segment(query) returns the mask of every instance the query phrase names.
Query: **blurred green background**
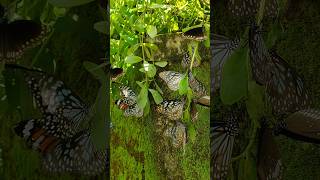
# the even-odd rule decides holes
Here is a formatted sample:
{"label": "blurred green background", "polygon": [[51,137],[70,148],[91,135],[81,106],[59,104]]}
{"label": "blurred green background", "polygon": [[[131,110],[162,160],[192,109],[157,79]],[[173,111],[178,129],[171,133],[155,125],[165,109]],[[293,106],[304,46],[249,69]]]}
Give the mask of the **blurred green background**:
{"label": "blurred green background", "polygon": [[[31,19],[46,25],[50,31],[47,35],[47,40],[41,45],[27,51],[23,57],[17,61],[17,64],[32,68],[39,68],[55,76],[65,82],[66,85],[78,95],[90,106],[94,104],[100,85],[99,81],[91,74],[88,71],[83,64],[86,60],[98,65],[105,64],[105,60],[100,58],[106,57],[107,42],[106,27],[107,11],[100,6],[99,1],[86,0],[78,1],[41,0],[37,1],[28,0],[16,1],[8,1],[2,0],[1,2],[4,7],[8,8],[9,19],[21,18],[24,19]],[[13,126],[20,121],[32,118],[40,118],[41,116],[37,111],[32,101],[31,94],[25,86],[18,84],[5,92],[4,82],[4,78],[1,74],[0,81],[1,82],[0,93],[1,98],[0,105],[0,179],[26,179],[30,180],[37,179],[106,179],[106,172],[103,172],[101,176],[93,177],[89,177],[73,174],[51,174],[42,169],[41,164],[41,155],[28,148],[24,140],[16,135],[13,130]],[[98,124],[97,120],[91,124]],[[108,112],[106,107],[104,112]],[[103,95],[106,96],[105,90]]]}
{"label": "blurred green background", "polygon": [[[303,0],[299,1],[289,0],[278,0],[281,8],[277,23],[273,23],[270,19],[264,20],[263,25],[263,35],[269,48],[274,47],[280,56],[290,64],[304,79],[307,87],[310,88],[312,97],[314,102],[314,107],[320,109],[320,95],[319,90],[320,84],[319,67],[320,63],[319,58],[320,57],[319,46],[320,34],[318,33],[320,25],[320,3],[316,1]],[[320,145],[308,143],[294,140],[281,135],[276,137],[277,144],[279,147],[283,163],[285,167],[283,179],[288,180],[304,179],[305,180],[315,180],[320,179],[319,164],[320,166]],[[240,37],[244,34],[244,30],[249,26],[246,18],[235,18],[225,10],[226,3],[217,0],[213,10],[214,16],[212,17],[214,24],[214,33],[224,35],[231,38]],[[248,140],[244,142],[238,140],[237,145],[242,143],[244,147],[240,146],[240,149],[235,149],[234,156],[238,155],[237,152],[241,152],[245,147]],[[234,179],[248,179],[245,177],[237,177],[236,167],[238,163],[234,164]]]}

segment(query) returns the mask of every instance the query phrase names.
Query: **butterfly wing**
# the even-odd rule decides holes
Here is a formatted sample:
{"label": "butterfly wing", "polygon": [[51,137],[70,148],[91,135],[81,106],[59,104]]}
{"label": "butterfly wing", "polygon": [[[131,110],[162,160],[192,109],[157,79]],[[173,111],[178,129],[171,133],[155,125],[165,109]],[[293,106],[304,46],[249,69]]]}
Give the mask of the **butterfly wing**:
{"label": "butterfly wing", "polygon": [[38,45],[45,36],[47,29],[42,25],[30,20],[18,20],[8,24],[3,22],[0,26],[0,30],[1,38],[0,42],[1,47],[0,48],[0,61],[11,62],[21,57],[26,50],[34,47]]}
{"label": "butterfly wing", "polygon": [[188,75],[188,79],[189,85],[192,90],[193,93],[196,98],[199,98],[207,95],[207,92],[204,85],[192,75],[191,70]]}
{"label": "butterfly wing", "polygon": [[284,114],[297,111],[298,110],[310,107],[311,101],[308,91],[304,85],[302,78],[291,68],[287,62],[286,62],[279,56],[274,52],[274,51],[270,52],[270,56],[272,63],[270,70],[271,75],[266,85],[267,97],[272,106],[273,112],[276,114]]}
{"label": "butterfly wing", "polygon": [[131,106],[137,103],[137,97],[135,93],[130,87],[126,86],[121,86],[120,89],[120,94],[123,98],[123,101],[129,106]]}
{"label": "butterfly wing", "polygon": [[221,35],[214,34],[212,35],[211,46],[212,57],[211,64],[211,72],[213,73],[213,77],[211,80],[212,94],[216,90],[220,88],[221,84],[221,79],[223,65],[233,52],[234,50],[238,48],[239,44],[239,40],[238,39],[232,40],[226,37]]}
{"label": "butterfly wing", "polygon": [[264,42],[261,32],[261,27],[257,26],[254,24],[250,27],[249,36],[250,58],[250,64],[251,66],[253,79],[258,83],[264,86],[269,78],[269,69],[270,56]]}
{"label": "butterfly wing", "polygon": [[204,27],[196,27],[198,28],[194,28],[187,31],[183,33],[184,36],[190,39],[199,40],[200,40],[200,41],[205,39],[206,37],[204,33]]}
{"label": "butterfly wing", "polygon": [[183,101],[175,100],[171,100],[167,101],[164,101],[158,105],[156,107],[156,111],[161,114],[165,115],[167,117],[172,120],[176,120],[180,119],[183,115],[183,111],[184,103]]}
{"label": "butterfly wing", "polygon": [[214,124],[213,125],[210,129],[210,133],[211,155],[211,176],[215,180],[222,180],[226,178],[231,160],[232,153],[234,144],[234,138],[238,132],[239,128],[238,124],[237,119],[233,114],[230,114],[227,118],[227,122]]}
{"label": "butterfly wing", "polygon": [[278,124],[279,132],[277,132],[292,138],[307,142],[316,143],[320,144],[320,111],[316,109],[305,109],[296,112],[290,115],[286,118],[285,117],[284,121]]}
{"label": "butterfly wing", "polygon": [[[228,0],[228,8],[231,13],[235,16],[255,16],[259,10],[261,0]],[[268,17],[276,17],[278,13],[278,7],[277,0],[265,0],[265,6],[264,15]]]}
{"label": "butterfly wing", "polygon": [[142,117],[143,115],[143,110],[137,105],[139,104],[135,104],[131,106],[129,106],[126,110],[125,108],[124,115],[125,116],[134,116],[138,118],[138,117]]}
{"label": "butterfly wing", "polygon": [[258,171],[258,175],[260,180],[281,180],[283,175],[283,166],[279,152],[277,145],[272,134],[272,130],[271,129],[266,127],[262,129],[260,143],[258,157],[258,163],[257,167]]}
{"label": "butterfly wing", "polygon": [[183,75],[181,73],[173,71],[164,71],[159,73],[159,77],[166,83],[170,90],[175,91],[177,91],[179,88],[179,84],[181,80],[183,77]]}
{"label": "butterfly wing", "polygon": [[73,138],[60,142],[52,152],[44,155],[43,164],[44,168],[50,172],[70,172],[81,173],[87,175],[96,175],[104,171],[106,164],[106,152],[98,151],[94,146],[91,139],[90,133],[87,131],[82,131],[77,133]]}

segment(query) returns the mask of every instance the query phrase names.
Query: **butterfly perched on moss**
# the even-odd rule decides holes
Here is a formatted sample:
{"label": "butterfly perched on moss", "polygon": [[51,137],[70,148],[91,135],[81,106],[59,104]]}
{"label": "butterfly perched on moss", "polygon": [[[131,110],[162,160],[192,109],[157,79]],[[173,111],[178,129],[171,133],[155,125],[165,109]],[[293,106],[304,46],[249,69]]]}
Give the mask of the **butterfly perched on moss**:
{"label": "butterfly perched on moss", "polygon": [[120,94],[122,97],[122,98],[115,101],[115,104],[122,110],[124,110],[124,116],[129,116],[142,117],[143,115],[143,110],[138,106],[137,101],[137,97],[135,93],[130,87],[126,86],[121,86],[120,89]]}
{"label": "butterfly perched on moss", "polygon": [[156,106],[156,112],[158,112],[160,114],[164,115],[169,119],[174,120],[178,120],[182,118],[183,114],[184,106],[185,102],[180,100],[168,100],[164,101]]}

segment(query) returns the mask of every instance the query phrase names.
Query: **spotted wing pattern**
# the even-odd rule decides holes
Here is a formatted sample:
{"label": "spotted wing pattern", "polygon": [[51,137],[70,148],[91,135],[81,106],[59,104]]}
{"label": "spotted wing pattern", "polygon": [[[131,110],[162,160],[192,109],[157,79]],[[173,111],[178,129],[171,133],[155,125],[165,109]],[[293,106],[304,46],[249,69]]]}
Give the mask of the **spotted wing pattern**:
{"label": "spotted wing pattern", "polygon": [[177,91],[179,88],[179,84],[182,78],[183,78],[183,74],[179,73],[180,72],[170,71],[164,71],[159,73],[159,77],[168,85],[169,89],[173,91]]}
{"label": "spotted wing pattern", "polygon": [[166,100],[168,101],[163,101],[163,102],[156,106],[156,111],[161,114],[166,116],[167,117],[172,120],[178,120],[182,118],[183,114],[184,102],[180,100]]}
{"label": "spotted wing pattern", "polygon": [[164,135],[170,138],[171,138],[173,146],[177,148],[178,148],[186,144],[187,138],[187,130],[185,126],[185,125],[180,122],[178,122],[172,126],[169,127],[165,130]]}
{"label": "spotted wing pattern", "polygon": [[137,97],[135,93],[130,87],[126,86],[121,86],[120,89],[120,95],[123,97],[120,99],[116,100],[115,104],[120,108],[118,109],[124,110],[124,116],[128,117],[129,116],[142,117],[143,115],[143,109],[140,108],[137,103]]}
{"label": "spotted wing pattern", "polygon": [[213,34],[211,40],[211,50],[212,54],[211,67],[211,74],[213,74],[213,75],[211,79],[211,89],[212,93],[216,92],[214,91],[220,88],[221,84],[221,78],[223,66],[227,59],[228,59],[235,49],[237,49],[239,45],[239,39],[231,40],[230,39],[226,37],[221,35]]}
{"label": "spotted wing pattern", "polygon": [[[248,17],[255,16],[259,10],[261,0],[227,0],[229,12],[230,11],[234,16],[238,16],[242,17],[244,16]],[[278,13],[278,8],[277,0],[265,0],[264,12],[264,16],[271,17],[276,17]]]}
{"label": "spotted wing pattern", "polygon": [[235,137],[238,134],[239,130],[239,126],[238,121],[239,117],[232,113],[227,114],[222,118],[226,121],[212,123],[214,124],[213,125],[210,129],[211,159],[211,176],[215,180],[223,180],[226,178],[231,160]]}

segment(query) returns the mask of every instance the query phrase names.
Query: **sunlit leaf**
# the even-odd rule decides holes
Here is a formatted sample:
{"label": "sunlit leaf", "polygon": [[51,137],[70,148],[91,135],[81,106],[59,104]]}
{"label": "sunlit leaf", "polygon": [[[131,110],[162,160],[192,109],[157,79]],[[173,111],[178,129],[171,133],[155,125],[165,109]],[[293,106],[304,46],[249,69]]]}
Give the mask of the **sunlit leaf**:
{"label": "sunlit leaf", "polygon": [[153,97],[155,102],[157,103],[155,104],[161,104],[159,103],[163,102],[163,98],[162,97],[158,91],[153,89],[149,89],[149,90],[151,93]]}
{"label": "sunlit leaf", "polygon": [[154,81],[157,91],[161,94],[163,94],[163,91],[162,90],[156,82],[157,81]]}
{"label": "sunlit leaf", "polygon": [[186,76],[186,73],[181,80],[179,84],[179,94],[182,95],[186,94],[188,90],[188,76]]}
{"label": "sunlit leaf", "polygon": [[155,62],[155,66],[156,65],[160,67],[164,67],[169,63],[166,61],[157,61],[159,62]]}
{"label": "sunlit leaf", "polygon": [[125,63],[130,64],[134,64],[139,62],[142,61],[142,58],[138,56],[134,56],[130,55],[125,58]]}
{"label": "sunlit leaf", "polygon": [[154,77],[156,74],[156,67],[152,64],[151,64],[146,61],[145,61],[143,65],[144,66],[144,70],[147,74],[148,77]]}
{"label": "sunlit leaf", "polygon": [[77,6],[89,3],[95,1],[93,0],[49,0],[49,4],[50,3],[55,6],[62,7],[70,7]]}
{"label": "sunlit leaf", "polygon": [[147,32],[150,37],[153,38],[157,35],[157,28],[154,26],[151,25],[147,26]]}
{"label": "sunlit leaf", "polygon": [[247,95],[248,69],[247,71],[248,50],[249,49],[246,48],[242,49],[236,50],[226,62],[223,68],[222,77],[221,90],[220,88],[221,99],[224,104],[228,104],[229,105],[234,103],[238,101]]}
{"label": "sunlit leaf", "polygon": [[144,109],[145,105],[146,106],[148,98],[148,85],[145,83],[141,89],[139,94],[137,98],[137,102],[138,106],[142,109]]}

